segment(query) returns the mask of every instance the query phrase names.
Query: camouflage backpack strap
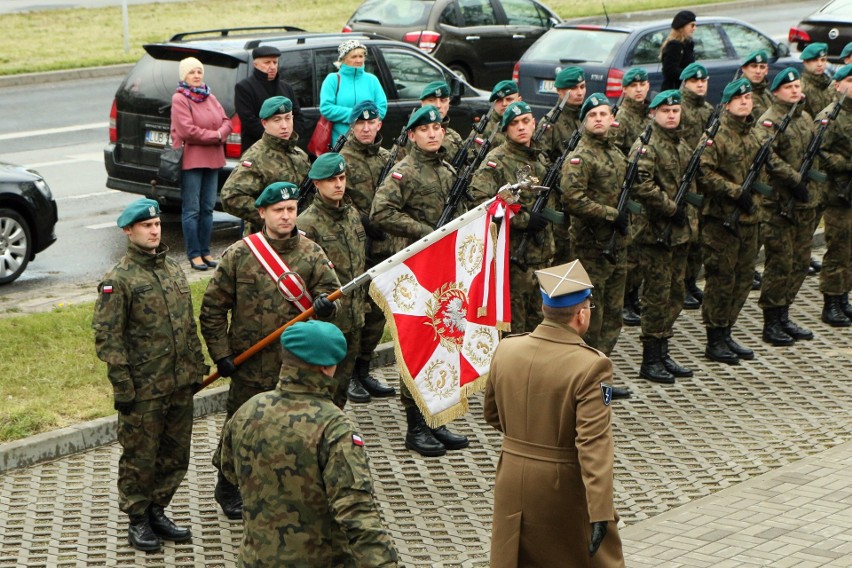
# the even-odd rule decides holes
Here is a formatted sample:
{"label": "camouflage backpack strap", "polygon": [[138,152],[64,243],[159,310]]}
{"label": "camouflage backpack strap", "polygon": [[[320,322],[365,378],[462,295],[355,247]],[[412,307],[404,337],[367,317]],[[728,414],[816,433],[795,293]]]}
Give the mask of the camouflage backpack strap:
{"label": "camouflage backpack strap", "polygon": [[243,240],[256,259],[274,282],[282,295],[302,312],[312,308],[313,299],[300,275],[292,270],[288,266],[280,256],[270,245],[262,233],[258,232],[244,237]]}

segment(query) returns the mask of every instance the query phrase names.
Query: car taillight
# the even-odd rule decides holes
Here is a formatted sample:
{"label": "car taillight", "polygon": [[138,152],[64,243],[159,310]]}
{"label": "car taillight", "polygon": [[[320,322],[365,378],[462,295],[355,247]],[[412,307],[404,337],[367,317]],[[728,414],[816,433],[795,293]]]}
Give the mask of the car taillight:
{"label": "car taillight", "polygon": [[621,96],[623,88],[622,87],[622,80],[624,73],[622,70],[614,68],[610,68],[607,77],[605,90],[605,94],[608,98],[615,99]]}
{"label": "car taillight", "polygon": [[428,31],[407,32],[403,37],[403,41],[415,45],[426,53],[431,53],[436,48],[441,36],[440,33]]}
{"label": "car taillight", "polygon": [[350,33],[352,32],[352,28],[347,24],[342,28],[342,32],[345,33]]}
{"label": "car taillight", "polygon": [[791,27],[789,31],[788,38],[789,43],[804,42],[810,42],[811,38],[809,34],[805,31],[799,28],[795,27]]}
{"label": "car taillight", "polygon": [[232,131],[226,139],[225,148],[225,154],[227,158],[240,158],[241,154],[241,122],[238,115],[234,114],[231,118],[232,126]]}
{"label": "car taillight", "polygon": [[111,108],[109,116],[109,139],[110,143],[116,143],[118,139],[117,132],[117,103],[114,98]]}
{"label": "car taillight", "polygon": [[512,81],[516,83],[517,85],[519,82],[519,69],[520,61],[516,62],[513,68],[512,75]]}

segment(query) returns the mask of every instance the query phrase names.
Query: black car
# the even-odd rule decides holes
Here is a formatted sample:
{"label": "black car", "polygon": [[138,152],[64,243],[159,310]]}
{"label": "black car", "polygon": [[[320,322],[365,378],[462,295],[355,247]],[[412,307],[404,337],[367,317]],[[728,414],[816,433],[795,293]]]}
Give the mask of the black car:
{"label": "black car", "polygon": [[552,26],[562,20],[558,15],[542,3],[532,0],[366,0],[355,12],[342,31],[376,32],[417,46],[446,65],[466,81],[478,87],[489,90],[499,81],[509,78],[514,64],[529,47]]}
{"label": "black car", "polygon": [[[248,76],[251,68],[251,51],[259,45],[273,45],[282,52],[279,63],[280,72],[294,89],[305,117],[313,124],[319,117],[319,94],[324,77],[334,72],[338,45],[348,39],[359,39],[369,50],[365,69],[378,77],[387,96],[388,106],[382,129],[386,145],[390,145],[407,121],[412,110],[420,106],[419,95],[427,84],[436,80],[444,80],[450,84],[453,95],[449,114],[454,128],[465,135],[470,131],[474,118],[482,116],[489,109],[488,95],[461,81],[452,71],[411,45],[368,34],[317,34],[287,28],[284,32],[260,34],[256,29],[229,29],[179,34],[166,43],[144,45],[146,52],[118,88],[110,113],[109,143],[104,151],[108,187],[157,199],[166,206],[180,204],[180,188],[161,184],[156,175],[162,149],[169,143],[171,98],[177,84],[178,61],[192,55],[205,65],[205,80],[233,122],[234,130],[225,142],[226,164],[220,174],[220,189],[236,164],[241,148],[241,126],[234,107],[234,87],[237,82]],[[307,136],[299,140],[303,147],[308,143]]]}
{"label": "black car", "polygon": [[831,61],[840,62],[840,54],[846,44],[852,41],[852,0],[832,0],[811,14],[789,30],[788,40],[791,44],[795,43],[798,50],[802,50],[811,43],[822,42],[828,44],[828,56]]}
{"label": "black car", "polygon": [[41,175],[34,171],[15,165],[0,163],[0,284],[10,283],[19,277],[36,254],[42,251],[56,241],[54,229],[58,218],[57,207],[49,187]]}

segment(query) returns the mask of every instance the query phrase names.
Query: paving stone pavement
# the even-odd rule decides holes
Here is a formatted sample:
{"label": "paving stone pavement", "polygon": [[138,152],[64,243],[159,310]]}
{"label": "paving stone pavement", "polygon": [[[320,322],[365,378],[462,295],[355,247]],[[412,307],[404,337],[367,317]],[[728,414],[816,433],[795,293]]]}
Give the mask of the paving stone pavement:
{"label": "paving stone pavement", "polygon": [[[695,367],[695,377],[668,387],[638,379],[640,348],[637,328],[625,328],[614,358],[618,383],[633,388],[634,398],[614,403],[616,505],[626,526],[623,530],[627,566],[803,566],[852,567],[852,328],[833,329],[818,321],[822,302],[816,278],[808,278],[790,316],[815,332],[816,338],[788,348],[772,348],[760,342],[761,318],[754,291],[733,335],[756,351],[756,360],[731,367],[703,359],[704,335],[699,312],[684,312],[677,324],[670,351],[677,360]],[[241,535],[240,523],[227,521],[212,498],[216,475],[209,458],[216,445],[223,413],[196,419],[190,471],[169,509],[177,522],[191,524],[195,535],[191,543],[166,545],[160,553],[137,553],[126,544],[126,520],[117,508],[115,481],[119,447],[115,444],[0,475],[0,567],[109,566],[234,566]],[[470,448],[435,459],[426,459],[404,449],[405,420],[401,405],[394,397],[347,409],[361,429],[368,449],[378,499],[405,566],[487,567],[493,480],[501,437],[481,419],[481,394],[472,398],[470,412],[451,426],[472,439]],[[383,379],[397,386],[398,374],[391,365],[378,371]]]}

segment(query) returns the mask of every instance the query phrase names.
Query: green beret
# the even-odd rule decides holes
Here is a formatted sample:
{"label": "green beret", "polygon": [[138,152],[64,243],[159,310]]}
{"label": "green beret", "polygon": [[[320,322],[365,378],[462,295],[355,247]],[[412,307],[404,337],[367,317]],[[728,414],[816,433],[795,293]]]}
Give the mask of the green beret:
{"label": "green beret", "polygon": [[650,109],[654,109],[662,105],[680,105],[682,100],[681,93],[677,90],[668,90],[660,93],[653,99],[649,107]]}
{"label": "green beret", "polygon": [[442,123],[442,118],[440,112],[434,105],[425,105],[413,113],[407,124],[406,129],[411,130],[419,126],[434,123]]}
{"label": "green beret", "polygon": [[518,86],[514,81],[508,80],[504,80],[497,83],[493,89],[489,101],[494,102],[507,96],[519,92]]}
{"label": "green beret", "polygon": [[579,115],[580,120],[584,121],[587,113],[594,108],[605,105],[610,107],[610,103],[608,99],[604,94],[598,93],[592,93],[584,102],[581,107]]}
{"label": "green beret", "polygon": [[158,202],[151,199],[143,198],[133,202],[126,207],[117,219],[117,224],[119,228],[124,228],[138,222],[145,221],[160,217],[160,211]]}
{"label": "green beret", "polygon": [[698,63],[691,63],[684,68],[679,77],[680,81],[684,81],[690,79],[708,79],[708,74],[707,69],[702,65]]}
{"label": "green beret", "polygon": [[283,201],[299,199],[299,188],[294,184],[287,182],[276,182],[267,186],[254,203],[257,208],[269,206]]}
{"label": "green beret", "polygon": [[755,50],[749,54],[742,62],[741,66],[746,66],[752,63],[768,63],[769,57],[765,50]]}
{"label": "green beret", "polygon": [[434,81],[425,86],[420,96],[421,101],[427,98],[433,97],[442,98],[450,96],[450,89],[447,83],[443,81]]}
{"label": "green beret", "polygon": [[279,96],[266,99],[263,103],[259,113],[259,118],[264,120],[278,114],[284,114],[292,111],[292,102],[287,97]]}
{"label": "green beret", "polygon": [[319,156],[314,162],[308,174],[309,178],[313,180],[322,180],[332,178],[345,172],[346,168],[346,162],[343,156],[337,153],[332,152],[328,152]]}
{"label": "green beret", "polygon": [[816,42],[808,45],[800,54],[800,60],[805,61],[828,56],[828,46],[826,43]]}
{"label": "green beret", "polygon": [[376,104],[370,100],[359,102],[356,106],[355,106],[350,114],[349,123],[352,124],[360,120],[370,120],[380,118],[379,110]]}
{"label": "green beret", "polygon": [[852,55],[852,42],[848,42],[845,46],[841,52],[840,55],[841,60],[842,60],[851,55]]}
{"label": "green beret", "polygon": [[724,88],[721,100],[722,103],[728,103],[735,97],[741,96],[750,92],[752,92],[751,82],[746,78],[740,78],[730,83]]}
{"label": "green beret", "polygon": [[282,347],[304,362],[314,365],[327,366],[335,365],[344,359],[347,349],[347,343],[342,331],[334,324],[317,320],[300,321],[286,328],[282,334],[280,340]]}
{"label": "green beret", "polygon": [[501,131],[505,131],[510,123],[515,119],[525,114],[532,114],[532,109],[525,101],[516,101],[509,105],[504,112],[501,124]]}
{"label": "green beret", "polygon": [[622,86],[626,87],[634,82],[639,82],[648,81],[648,72],[641,68],[630,68],[624,75],[622,79]]}
{"label": "green beret", "polygon": [[800,79],[800,75],[797,69],[793,67],[788,67],[779,73],[774,79],[770,88],[771,93],[775,91],[783,85]]}
{"label": "green beret", "polygon": [[[848,64],[839,68],[834,75],[833,79],[838,82],[844,80],[852,74],[852,64]],[[852,93],[849,94],[852,95]]]}
{"label": "green beret", "polygon": [[561,70],[556,76],[554,85],[556,89],[573,88],[585,81],[583,69],[577,66],[572,66]]}

